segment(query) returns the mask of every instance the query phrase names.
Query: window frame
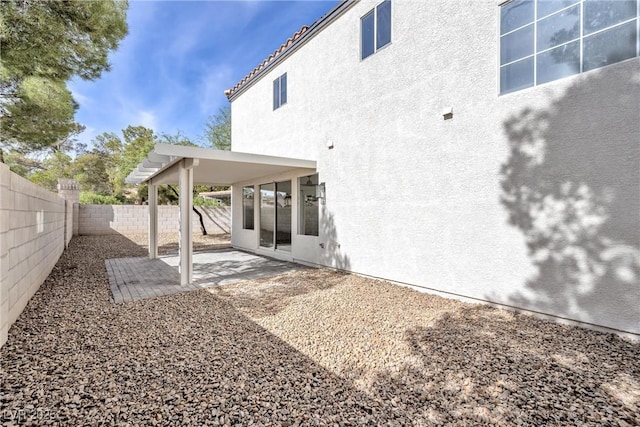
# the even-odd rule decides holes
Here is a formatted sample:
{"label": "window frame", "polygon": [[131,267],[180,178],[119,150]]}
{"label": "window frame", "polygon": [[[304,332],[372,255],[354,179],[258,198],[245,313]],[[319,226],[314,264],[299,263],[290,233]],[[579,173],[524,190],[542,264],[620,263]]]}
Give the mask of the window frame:
{"label": "window frame", "polygon": [[[576,0],[571,4],[560,7],[556,10],[541,17],[538,13],[538,0],[531,0],[533,4],[533,16],[532,20],[506,31],[502,35],[502,13],[503,7],[520,0],[500,0],[498,4],[497,35],[498,41],[497,64],[497,88],[498,96],[502,96],[550,83],[555,81],[574,76],[593,70],[626,61],[640,58],[640,0],[636,0],[636,15],[591,32],[585,34],[585,3],[589,0]],[[635,21],[636,41],[635,56],[622,60],[610,63],[586,70],[585,65],[585,41],[589,41],[591,37],[620,28]],[[579,31],[577,37],[562,42],[550,47],[538,48],[538,27],[540,22],[566,12],[575,7],[578,7]],[[555,49],[563,47],[567,48],[574,43],[578,43],[578,72],[540,82],[538,68],[539,58]],[[523,29],[530,25],[533,26],[533,54],[523,56],[508,62],[502,63],[502,44],[503,38]],[[523,62],[529,59],[533,61],[532,81],[530,85],[517,89],[509,89],[503,92],[502,87],[503,81],[502,77],[503,69],[518,63]]]}
{"label": "window frame", "polygon": [[[278,109],[287,104],[288,98],[288,86],[287,71],[274,80],[273,81],[272,91],[273,101],[273,109],[274,111]],[[284,92],[284,102],[282,102],[283,94]],[[282,83],[284,80],[284,86]],[[277,91],[275,90],[277,85]]]}
{"label": "window frame", "polygon": [[[320,215],[321,211],[319,197],[318,198],[319,174],[316,172],[312,174],[297,177],[297,189],[298,199],[297,203],[298,213],[297,236],[319,237],[320,229]],[[311,233],[307,235],[306,228],[306,217],[304,209],[304,205],[308,201],[312,203],[316,203],[316,224],[315,234]],[[303,186],[308,187],[313,187],[313,195],[309,195],[313,200],[306,200],[303,193],[304,193]],[[302,184],[303,180],[307,179],[310,180],[312,184]]]}
{"label": "window frame", "polygon": [[[394,9],[392,0],[383,0],[370,10],[360,17],[360,34],[359,53],[360,61],[363,61],[370,57],[375,55],[378,51],[390,46],[393,42],[393,14]],[[389,17],[389,41],[385,44],[379,47],[377,46],[378,36],[378,9],[385,3],[389,3],[390,10]],[[373,13],[373,52],[365,57],[363,57],[364,50],[363,47],[363,20]]]}

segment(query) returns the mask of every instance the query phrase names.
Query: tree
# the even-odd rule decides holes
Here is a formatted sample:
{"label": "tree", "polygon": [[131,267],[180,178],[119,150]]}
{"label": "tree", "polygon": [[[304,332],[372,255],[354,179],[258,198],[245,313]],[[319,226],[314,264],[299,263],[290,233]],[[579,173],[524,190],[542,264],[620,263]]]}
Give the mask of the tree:
{"label": "tree", "polygon": [[[93,139],[92,144],[93,147],[91,151],[81,150],[75,149],[80,152],[81,156],[76,159],[76,163],[81,163],[83,155],[89,154],[94,156],[94,162],[100,161],[96,166],[102,167],[105,174],[105,182],[108,182],[109,193],[121,198],[123,196],[114,189],[123,187],[119,180],[119,169],[123,151],[123,143],[119,136],[113,133],[104,132]],[[93,190],[84,190],[88,192]]]}
{"label": "tree", "polygon": [[140,126],[128,126],[123,132],[124,142],[121,156],[118,162],[118,169],[115,176],[114,192],[117,194],[122,193],[125,187],[125,179],[146,156],[153,149],[155,141],[155,136],[153,130]]}
{"label": "tree", "polygon": [[0,149],[0,153],[3,157],[2,162],[7,164],[11,171],[23,177],[27,177],[36,171],[42,169],[42,166],[40,162],[15,151],[2,152]]}
{"label": "tree", "polygon": [[213,148],[221,150],[231,150],[231,111],[229,106],[220,108],[218,114],[209,116],[205,125],[205,133],[204,138],[211,146]]}
{"label": "tree", "polygon": [[18,147],[24,152],[35,151],[55,145],[82,129],[73,119],[77,106],[65,83],[74,76],[90,80],[98,78],[102,72],[109,69],[108,54],[117,48],[119,41],[127,34],[126,13],[128,2],[115,0],[85,1],[77,0],[57,1],[3,0],[0,4],[0,43],[2,47],[2,56],[0,64],[0,125],[2,129],[1,145]]}
{"label": "tree", "polygon": [[73,178],[72,165],[72,158],[60,151],[56,151],[42,163],[42,169],[35,172],[29,177],[31,181],[40,186],[48,189],[53,192],[57,191],[58,178]]}
{"label": "tree", "polygon": [[179,130],[174,134],[163,133],[157,138],[157,142],[160,143],[175,145],[197,147],[198,145],[190,140],[187,136],[182,133],[183,132]]}
{"label": "tree", "polygon": [[112,183],[109,178],[107,167],[107,159],[94,152],[90,152],[81,155],[76,158],[72,168],[74,172],[74,177],[78,181],[81,191],[95,193],[101,195],[111,195],[113,191]]}
{"label": "tree", "polygon": [[75,122],[74,117],[78,105],[73,99],[64,82],[30,76],[23,80],[17,90],[15,99],[2,105],[4,110],[0,119],[3,140],[20,142],[16,145],[20,152],[38,151],[55,145],[69,137],[82,131],[83,127]]}

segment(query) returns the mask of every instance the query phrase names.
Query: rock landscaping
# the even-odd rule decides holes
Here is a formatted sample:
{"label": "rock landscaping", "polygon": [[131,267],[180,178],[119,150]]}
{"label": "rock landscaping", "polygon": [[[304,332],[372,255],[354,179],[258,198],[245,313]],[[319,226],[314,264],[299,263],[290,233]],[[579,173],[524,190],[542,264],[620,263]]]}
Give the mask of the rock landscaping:
{"label": "rock landscaping", "polygon": [[[481,305],[471,305],[348,274],[310,269],[270,278],[115,305],[110,302],[104,259],[146,255],[141,238],[117,236],[83,236],[74,238],[57,265],[10,331],[8,341],[0,351],[0,403],[2,424],[61,425],[371,425],[412,426],[443,425],[594,425],[627,426],[640,425],[640,345],[613,335],[558,324]],[[163,244],[170,250],[170,238]]]}

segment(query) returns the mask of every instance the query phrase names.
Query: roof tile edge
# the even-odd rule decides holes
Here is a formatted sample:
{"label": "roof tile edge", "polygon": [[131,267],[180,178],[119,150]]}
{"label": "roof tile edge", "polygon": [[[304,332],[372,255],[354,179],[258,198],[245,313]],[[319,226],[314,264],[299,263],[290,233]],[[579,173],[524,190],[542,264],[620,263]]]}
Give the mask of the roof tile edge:
{"label": "roof tile edge", "polygon": [[259,72],[287,49],[309,29],[309,26],[305,25],[291,37],[268,57],[261,63],[256,67],[231,89],[225,90],[224,94],[229,98],[239,89],[253,77]]}
{"label": "roof tile edge", "polygon": [[302,36],[316,31],[310,31],[314,30],[318,27],[333,20],[337,15],[339,16],[343,10],[358,2],[360,0],[344,0],[337,5],[310,26],[305,25],[270,55],[234,86],[230,89],[225,90],[224,94],[230,102],[231,98],[246,85],[256,77],[269,65],[282,56],[298,43]]}

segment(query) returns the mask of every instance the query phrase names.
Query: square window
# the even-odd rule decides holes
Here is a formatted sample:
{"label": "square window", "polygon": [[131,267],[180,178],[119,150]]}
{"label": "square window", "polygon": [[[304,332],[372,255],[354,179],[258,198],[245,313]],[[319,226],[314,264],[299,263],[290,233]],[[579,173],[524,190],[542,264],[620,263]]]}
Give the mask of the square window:
{"label": "square window", "polygon": [[273,81],[273,109],[275,110],[279,108],[287,102],[287,74],[285,73]]}

